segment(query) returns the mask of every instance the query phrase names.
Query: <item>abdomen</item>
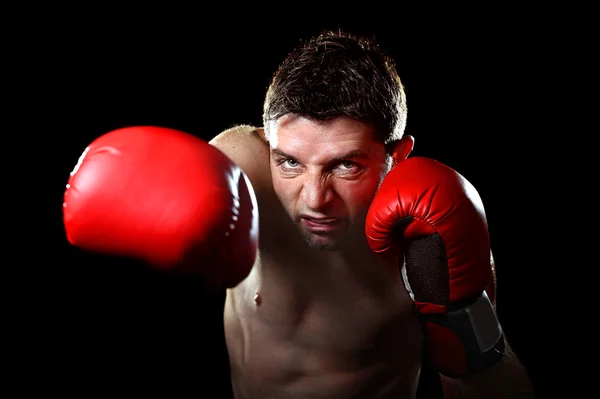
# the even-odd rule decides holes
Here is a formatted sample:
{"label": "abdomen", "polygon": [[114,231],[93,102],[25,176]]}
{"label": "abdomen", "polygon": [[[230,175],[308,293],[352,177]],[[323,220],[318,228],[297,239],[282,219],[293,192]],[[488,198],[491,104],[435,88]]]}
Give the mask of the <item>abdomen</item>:
{"label": "abdomen", "polygon": [[[232,385],[237,399],[304,398],[325,398],[330,399],[345,398],[361,398],[414,397],[419,376],[422,339],[421,329],[414,313],[389,301],[375,308],[373,304],[342,306],[335,303],[305,306],[300,315],[275,315],[266,308],[256,309],[243,298],[247,296],[242,287],[228,293],[225,308],[225,330],[232,375]],[[299,309],[290,309],[289,313],[295,313]],[[277,306],[278,311],[285,311]]]}

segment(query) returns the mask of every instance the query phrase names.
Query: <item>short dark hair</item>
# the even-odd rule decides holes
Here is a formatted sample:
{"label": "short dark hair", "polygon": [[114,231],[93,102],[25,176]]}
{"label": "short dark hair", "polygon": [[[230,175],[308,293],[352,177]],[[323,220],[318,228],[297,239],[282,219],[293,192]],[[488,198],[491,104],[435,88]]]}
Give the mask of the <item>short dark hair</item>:
{"label": "short dark hair", "polygon": [[263,125],[269,138],[269,124],[290,113],[296,114],[318,122],[327,122],[340,117],[348,117],[374,126],[378,138],[386,145],[402,137],[406,126],[407,110],[405,91],[392,58],[376,44],[374,39],[341,31],[327,30],[303,42],[290,52],[274,74],[266,95],[263,108]]}

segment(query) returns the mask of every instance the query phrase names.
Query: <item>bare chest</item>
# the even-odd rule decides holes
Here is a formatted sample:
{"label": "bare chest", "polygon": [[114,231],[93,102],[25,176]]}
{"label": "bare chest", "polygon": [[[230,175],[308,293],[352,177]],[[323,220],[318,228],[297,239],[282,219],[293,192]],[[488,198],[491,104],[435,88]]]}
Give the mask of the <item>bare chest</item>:
{"label": "bare chest", "polygon": [[235,311],[240,322],[253,331],[274,339],[287,341],[299,346],[317,348],[343,352],[370,348],[382,328],[400,318],[408,317],[410,313],[409,304],[400,293],[384,292],[372,292],[357,284],[339,281],[329,282],[315,280],[311,287],[299,286],[293,283],[268,284],[259,286],[247,281],[245,286],[230,293],[230,298],[227,302]]}
{"label": "bare chest", "polygon": [[[263,277],[254,272],[240,286],[228,292],[225,309],[225,330],[234,386],[239,390],[265,389],[286,390],[308,394],[312,390],[326,389],[330,392],[352,390],[354,385],[367,388],[371,379],[381,385],[382,375],[389,373],[389,383],[410,386],[409,381],[420,358],[421,333],[410,299],[399,279],[383,278],[379,281],[355,280],[352,276],[343,274],[332,280],[322,276],[308,280],[289,280],[282,276]],[[261,392],[262,397],[268,397],[267,392]]]}

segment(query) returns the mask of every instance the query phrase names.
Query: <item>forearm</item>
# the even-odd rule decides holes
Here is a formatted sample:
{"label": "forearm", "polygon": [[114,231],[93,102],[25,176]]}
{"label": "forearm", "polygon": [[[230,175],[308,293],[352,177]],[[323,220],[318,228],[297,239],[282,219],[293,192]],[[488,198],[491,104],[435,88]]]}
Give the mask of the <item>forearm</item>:
{"label": "forearm", "polygon": [[535,397],[532,385],[526,370],[522,365],[505,340],[506,349],[503,358],[490,368],[475,375],[462,379],[453,379],[440,374],[445,399],[477,399],[481,398],[492,399],[529,399]]}

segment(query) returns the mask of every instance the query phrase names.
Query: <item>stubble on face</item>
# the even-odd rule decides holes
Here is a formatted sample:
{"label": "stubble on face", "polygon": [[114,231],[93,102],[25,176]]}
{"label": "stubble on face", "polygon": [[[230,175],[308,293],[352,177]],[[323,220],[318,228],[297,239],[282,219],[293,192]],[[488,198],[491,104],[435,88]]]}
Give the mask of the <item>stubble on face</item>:
{"label": "stubble on face", "polygon": [[302,226],[301,221],[296,223],[308,247],[315,250],[320,251],[340,251],[345,248],[344,241],[345,235],[347,235],[347,230],[338,234],[337,237],[335,237],[320,235],[308,231]]}
{"label": "stubble on face", "polygon": [[[309,248],[320,251],[339,251],[352,248],[364,240],[364,222],[368,208],[381,181],[381,166],[376,165],[373,160],[377,159],[383,155],[384,147],[372,141],[371,127],[344,118],[325,124],[312,122],[303,118],[290,115],[282,118],[272,127],[269,139],[271,150],[271,164],[276,192],[302,237]],[[313,196],[300,200],[301,188],[295,190],[296,178],[301,179],[307,171],[317,174],[321,168],[325,178],[332,178],[336,185],[334,195],[339,196],[328,203],[317,204]],[[336,218],[340,224],[336,229],[324,229],[308,225],[303,218],[313,216],[319,218]],[[299,165],[299,173],[290,172],[286,177],[279,167],[291,158],[294,165]],[[357,168],[356,177],[341,167],[336,166],[339,159],[347,160]]]}

